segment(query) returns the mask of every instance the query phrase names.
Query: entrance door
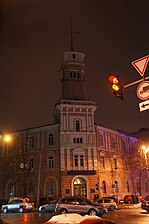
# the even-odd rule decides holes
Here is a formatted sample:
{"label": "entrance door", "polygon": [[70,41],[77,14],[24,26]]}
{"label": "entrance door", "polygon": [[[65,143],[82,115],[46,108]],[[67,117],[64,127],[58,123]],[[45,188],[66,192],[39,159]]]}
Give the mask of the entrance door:
{"label": "entrance door", "polygon": [[74,186],[74,196],[83,196],[87,197],[87,195],[86,182],[83,178],[79,177],[75,179],[73,184]]}

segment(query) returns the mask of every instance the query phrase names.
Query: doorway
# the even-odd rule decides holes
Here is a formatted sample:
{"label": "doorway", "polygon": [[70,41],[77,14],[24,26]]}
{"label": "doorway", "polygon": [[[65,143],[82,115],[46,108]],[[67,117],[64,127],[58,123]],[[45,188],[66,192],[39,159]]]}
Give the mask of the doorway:
{"label": "doorway", "polygon": [[74,196],[83,196],[87,197],[87,194],[86,183],[85,179],[81,177],[77,177],[74,181],[73,183],[74,189]]}

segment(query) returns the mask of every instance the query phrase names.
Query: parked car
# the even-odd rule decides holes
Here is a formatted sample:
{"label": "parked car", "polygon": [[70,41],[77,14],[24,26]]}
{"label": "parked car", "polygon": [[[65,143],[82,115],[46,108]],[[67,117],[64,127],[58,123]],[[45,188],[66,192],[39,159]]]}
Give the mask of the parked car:
{"label": "parked car", "polygon": [[146,195],[144,199],[147,201],[149,201],[149,195],[147,195],[147,197]]}
{"label": "parked car", "polygon": [[48,203],[40,206],[39,207],[39,212],[54,212],[55,210],[56,205],[57,201],[58,200],[53,200]]}
{"label": "parked car", "polygon": [[106,212],[108,211],[107,208],[97,205],[95,205],[88,199],[84,197],[71,196],[69,197],[65,197],[59,200],[56,205],[55,210],[55,212],[60,213],[76,213],[83,214],[96,215],[101,216]]}
{"label": "parked car", "polygon": [[8,200],[4,198],[0,198],[0,208],[1,210],[2,205],[8,204]]}
{"label": "parked car", "polygon": [[94,202],[95,204],[105,206],[109,211],[113,211],[113,210],[117,209],[117,205],[115,201],[113,199],[107,198],[100,198],[102,199],[98,199]]}
{"label": "parked car", "polygon": [[4,205],[3,204],[1,210],[3,213],[12,212],[18,212],[22,213],[27,211],[30,212],[32,211],[33,207],[33,203],[27,202],[26,199],[15,199],[17,200],[13,200],[9,203]]}
{"label": "parked car", "polygon": [[107,224],[115,224],[115,222],[111,220],[107,219],[104,219],[100,217],[96,216],[90,216],[88,215],[82,216],[78,214],[74,213],[69,213],[71,214],[62,214],[54,216],[48,221],[44,224],[65,224],[67,223],[72,224],[76,223],[74,224],[104,224],[102,223]]}
{"label": "parked car", "polygon": [[148,213],[149,211],[149,200],[147,201],[142,201],[141,203],[141,207],[142,209],[147,211]]}
{"label": "parked car", "polygon": [[132,204],[133,202],[131,195],[127,194],[129,195],[125,195],[124,198],[124,203],[127,204]]}
{"label": "parked car", "polygon": [[107,198],[112,199],[117,203],[119,203],[118,198],[116,195],[111,195],[113,196],[104,196],[101,198]]}

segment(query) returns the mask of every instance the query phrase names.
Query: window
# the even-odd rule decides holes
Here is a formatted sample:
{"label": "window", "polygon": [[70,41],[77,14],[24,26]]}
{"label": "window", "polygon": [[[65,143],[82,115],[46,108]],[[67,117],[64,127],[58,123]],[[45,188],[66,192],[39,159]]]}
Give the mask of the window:
{"label": "window", "polygon": [[111,139],[112,148],[115,149],[116,149],[116,143],[114,138]]}
{"label": "window", "polygon": [[29,186],[29,196],[32,197],[33,195],[33,185],[30,181]]}
{"label": "window", "polygon": [[80,165],[81,167],[84,166],[84,159],[83,155],[80,155]]}
{"label": "window", "polygon": [[99,145],[102,146],[103,146],[103,137],[100,133],[99,138]]}
{"label": "window", "polygon": [[34,166],[34,163],[33,159],[29,159],[29,170],[33,170]]}
{"label": "window", "polygon": [[73,143],[83,143],[83,138],[73,138]]}
{"label": "window", "polygon": [[10,197],[14,197],[16,194],[16,186],[14,184],[10,186],[10,194],[9,192]]}
{"label": "window", "polygon": [[77,120],[75,122],[75,128],[76,132],[80,132],[80,122],[81,121]]}
{"label": "window", "polygon": [[75,167],[83,167],[84,165],[84,155],[75,155],[74,158],[74,163]]}
{"label": "window", "polygon": [[128,164],[126,160],[124,160],[125,170],[128,170]]}
{"label": "window", "polygon": [[122,141],[122,152],[126,152],[126,146],[125,141]]}
{"label": "window", "polygon": [[101,157],[101,164],[102,168],[105,168],[105,159],[102,155]]}
{"label": "window", "polygon": [[114,169],[117,169],[117,160],[118,159],[114,158]]}
{"label": "window", "polygon": [[52,169],[54,166],[54,160],[53,156],[49,156],[49,169]]}
{"label": "window", "polygon": [[54,182],[52,181],[50,181],[49,186],[49,196],[54,196]]}
{"label": "window", "polygon": [[80,73],[78,71],[77,76],[78,80],[80,77]]}
{"label": "window", "polygon": [[32,135],[29,139],[29,146],[30,148],[34,148],[34,137]]}
{"label": "window", "polygon": [[129,183],[128,181],[126,184],[127,192],[129,193],[130,192]]}
{"label": "window", "polygon": [[48,140],[49,146],[52,146],[53,144],[53,133],[50,133],[49,136]]}
{"label": "window", "polygon": [[78,167],[78,155],[75,155],[74,158],[75,162],[74,160],[75,164],[75,167]]}
{"label": "window", "polygon": [[106,193],[106,182],[104,180],[102,183],[102,189],[103,193]]}
{"label": "window", "polygon": [[119,190],[118,183],[119,182],[115,181],[115,190],[118,194],[119,192]]}
{"label": "window", "polygon": [[15,162],[11,162],[10,165],[10,174],[13,175],[16,173],[16,163]]}
{"label": "window", "polygon": [[149,190],[148,186],[149,186],[147,181],[146,183],[145,181],[146,192],[149,192]]}

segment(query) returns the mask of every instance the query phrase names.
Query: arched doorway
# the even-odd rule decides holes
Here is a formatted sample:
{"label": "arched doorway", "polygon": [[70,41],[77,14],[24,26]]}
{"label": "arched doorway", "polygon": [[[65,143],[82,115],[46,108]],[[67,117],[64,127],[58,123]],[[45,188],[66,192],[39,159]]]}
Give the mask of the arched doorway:
{"label": "arched doorway", "polygon": [[73,183],[74,191],[74,196],[85,196],[86,198],[87,194],[86,183],[85,179],[81,177],[77,177],[74,181]]}

